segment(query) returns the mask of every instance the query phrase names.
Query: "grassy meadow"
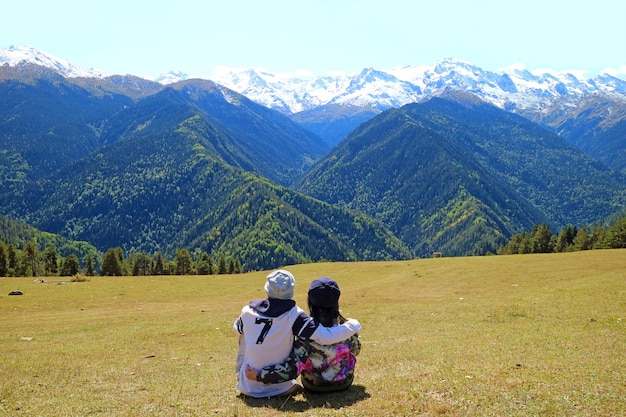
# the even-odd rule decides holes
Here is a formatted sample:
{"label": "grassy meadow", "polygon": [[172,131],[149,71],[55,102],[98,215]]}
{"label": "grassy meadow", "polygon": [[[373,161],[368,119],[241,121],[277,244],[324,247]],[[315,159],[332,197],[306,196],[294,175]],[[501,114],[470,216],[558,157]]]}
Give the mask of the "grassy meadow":
{"label": "grassy meadow", "polygon": [[[94,277],[88,282],[63,282],[57,277],[40,284],[28,278],[0,278],[0,416],[493,416],[626,416],[626,250],[606,250],[558,254],[422,259],[413,261],[309,264],[286,267],[297,277],[296,300],[303,308],[310,280],[326,275],[337,280],[343,292],[340,302],[344,315],[360,319],[362,350],[357,362],[355,384],[347,392],[325,395],[300,393],[288,398],[258,400],[240,397],[234,387],[237,338],[231,327],[243,305],[252,299],[265,297],[263,286],[267,272],[214,276]],[[22,296],[8,296],[12,290],[24,291]]]}

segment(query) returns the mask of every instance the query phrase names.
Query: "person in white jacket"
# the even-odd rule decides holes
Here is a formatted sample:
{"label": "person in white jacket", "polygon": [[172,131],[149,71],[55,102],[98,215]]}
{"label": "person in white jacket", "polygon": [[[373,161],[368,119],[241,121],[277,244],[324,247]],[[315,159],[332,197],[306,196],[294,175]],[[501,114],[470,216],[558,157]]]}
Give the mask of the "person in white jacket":
{"label": "person in white jacket", "polygon": [[340,342],[349,338],[361,329],[360,323],[354,319],[349,319],[339,326],[331,327],[324,327],[297,306],[293,298],[295,286],[295,279],[291,273],[285,270],[278,270],[268,274],[265,286],[268,298],[254,301],[243,307],[240,315],[234,324],[234,330],[239,333],[239,349],[236,368],[237,376],[236,388],[244,395],[260,398],[289,394],[298,388],[295,379],[275,384],[267,384],[246,378],[246,368],[261,369],[268,365],[282,362],[292,351],[295,338],[307,338],[323,345],[329,345]]}

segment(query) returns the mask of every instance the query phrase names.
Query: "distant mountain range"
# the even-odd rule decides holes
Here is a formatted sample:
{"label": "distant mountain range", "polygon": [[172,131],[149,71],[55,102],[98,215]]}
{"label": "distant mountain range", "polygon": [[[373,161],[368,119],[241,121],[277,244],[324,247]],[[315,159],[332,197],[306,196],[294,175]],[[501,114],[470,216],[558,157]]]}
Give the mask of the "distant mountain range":
{"label": "distant mountain range", "polygon": [[156,81],[129,75],[106,75],[99,71],[82,69],[31,47],[0,49],[0,213],[43,230],[92,244],[102,251],[117,245],[130,252],[159,250],[171,254],[180,247],[239,257],[246,269],[271,268],[292,263],[326,260],[403,259],[442,250],[447,255],[478,255],[494,251],[511,236],[544,221],[554,228],[610,221],[626,210],[626,82],[605,74],[590,80],[569,75],[533,74],[519,69],[496,74],[451,58],[426,68],[409,67],[388,71],[364,70],[359,74],[297,79],[252,69],[223,71],[212,81],[171,74]]}
{"label": "distant mountain range", "polygon": [[[519,114],[555,132],[613,168],[626,170],[626,155],[618,150],[624,148],[623,132],[626,115],[626,81],[608,74],[601,74],[593,78],[586,78],[573,73],[534,72],[514,67],[497,72],[486,71],[472,64],[448,57],[432,65],[402,67],[384,71],[369,68],[353,75],[341,74],[304,77],[291,74],[275,73],[260,69],[234,69],[222,68],[212,77],[212,81],[239,93],[251,100],[287,115],[303,127],[319,136],[331,147],[337,144],[361,123],[385,110],[450,94],[455,91],[463,91],[504,110]],[[79,68],[64,60],[31,47],[14,47],[0,50],[0,65],[16,66],[34,64],[50,68],[65,77],[85,77],[98,78],[107,82],[145,84],[136,88],[139,94],[146,92],[146,81],[135,76],[107,75],[100,70]],[[162,86],[189,79],[188,75],[175,70],[154,79]],[[592,113],[592,119],[584,116]]]}
{"label": "distant mountain range", "polygon": [[[606,94],[618,100],[626,101],[626,81],[608,74],[601,74],[593,78],[586,78],[576,74],[551,72],[533,73],[525,69],[512,67],[498,72],[486,71],[475,65],[453,58],[446,58],[432,65],[408,66],[386,70],[367,68],[356,74],[338,74],[305,77],[292,74],[276,73],[256,68],[234,69],[220,68],[211,80],[237,92],[266,107],[288,114],[293,114],[328,105],[345,105],[370,108],[381,111],[441,95],[451,90],[461,90],[472,93],[482,100],[508,111],[517,110],[538,110],[549,111],[555,100],[567,97],[580,97],[595,94]],[[0,50],[0,65],[16,66],[29,63],[47,67],[66,77],[83,77],[104,78],[110,76],[99,70],[79,68],[64,60],[31,47],[13,47]],[[192,78],[178,70],[161,75],[153,80],[166,85]]]}
{"label": "distant mountain range", "polygon": [[[410,66],[384,71],[368,68],[355,75],[340,75],[309,78],[290,77],[257,69],[223,70],[213,80],[263,105],[287,114],[295,121],[318,135],[333,147],[362,122],[385,110],[427,100],[433,97],[445,97],[458,91],[462,91],[504,110],[519,114],[557,133],[615,169],[626,168],[626,154],[614,151],[624,148],[623,130],[626,117],[626,81],[608,74],[602,74],[590,79],[569,73],[532,73],[526,70],[513,68],[499,72],[490,72],[463,61],[449,58],[429,66],[414,67]],[[606,150],[602,144],[608,141],[619,143]],[[593,112],[595,117],[592,122],[586,117],[579,116]]]}
{"label": "distant mountain range", "polygon": [[606,74],[590,79],[583,78],[573,74],[542,73],[537,75],[523,69],[511,69],[496,73],[484,70],[472,64],[448,57],[433,65],[416,67],[408,66],[385,71],[368,68],[355,75],[320,76],[307,79],[273,73],[257,69],[223,70],[212,79],[268,107],[290,114],[332,104],[350,105],[375,109],[381,111],[438,96],[450,90],[461,90],[472,93],[483,100],[506,110],[521,109],[548,109],[556,98],[603,93],[626,99],[626,81]]}

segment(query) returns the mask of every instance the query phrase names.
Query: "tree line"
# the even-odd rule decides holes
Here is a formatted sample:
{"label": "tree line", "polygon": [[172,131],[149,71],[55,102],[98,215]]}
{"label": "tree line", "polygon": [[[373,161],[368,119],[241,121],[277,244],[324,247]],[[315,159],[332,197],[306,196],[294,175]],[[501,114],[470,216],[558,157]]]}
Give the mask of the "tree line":
{"label": "tree line", "polygon": [[[153,256],[143,252],[132,253],[125,257],[122,247],[110,248],[103,254],[101,262],[91,253],[87,253],[81,262],[76,254],[71,254],[65,257],[60,256],[55,245],[48,246],[42,251],[35,240],[28,240],[21,249],[12,244],[6,244],[0,239],[0,277],[39,276],[74,276],[80,274],[91,276],[193,275],[238,274],[243,272],[242,265],[238,258],[221,255],[214,257],[199,249],[190,252],[185,248],[177,249],[174,258],[167,258],[159,251]],[[557,234],[553,234],[548,224],[544,223],[534,226],[532,230],[513,235],[507,244],[500,247],[497,253],[501,255],[535,253],[555,253],[599,249],[626,248],[626,215],[609,227],[584,225],[580,228],[568,225],[560,230]]]}
{"label": "tree line", "polygon": [[237,274],[242,273],[242,267],[240,261],[236,258],[219,255],[216,259],[205,252],[198,250],[191,253],[186,249],[178,249],[174,258],[168,259],[159,252],[152,256],[144,252],[133,253],[125,256],[121,247],[111,248],[106,251],[98,268],[96,257],[89,252],[81,262],[76,254],[71,254],[65,257],[60,256],[55,246],[49,246],[43,251],[39,250],[38,245],[34,240],[27,241],[22,248],[17,248],[11,244],[6,244],[0,239],[0,277],[41,276],[75,276],[81,274],[87,276],[100,275],[105,276],[176,275],[192,275]]}
{"label": "tree line", "polygon": [[620,248],[626,248],[626,215],[616,221],[611,227],[597,226],[590,226],[584,225],[579,228],[575,226],[565,226],[557,234],[553,234],[549,226],[545,223],[534,226],[532,230],[513,235],[507,244],[498,249],[498,254],[556,253],[586,250]]}

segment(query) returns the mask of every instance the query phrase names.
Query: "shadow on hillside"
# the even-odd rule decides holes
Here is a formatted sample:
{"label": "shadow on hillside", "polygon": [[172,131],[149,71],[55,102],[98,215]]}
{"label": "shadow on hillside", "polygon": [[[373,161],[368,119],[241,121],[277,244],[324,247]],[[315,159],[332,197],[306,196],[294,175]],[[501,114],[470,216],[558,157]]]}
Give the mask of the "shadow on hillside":
{"label": "shadow on hillside", "polygon": [[257,399],[240,394],[239,397],[248,407],[270,407],[279,411],[292,412],[302,412],[314,408],[338,409],[348,406],[371,397],[364,386],[354,385],[344,391],[332,393],[313,393],[308,391],[304,391],[288,396]]}

